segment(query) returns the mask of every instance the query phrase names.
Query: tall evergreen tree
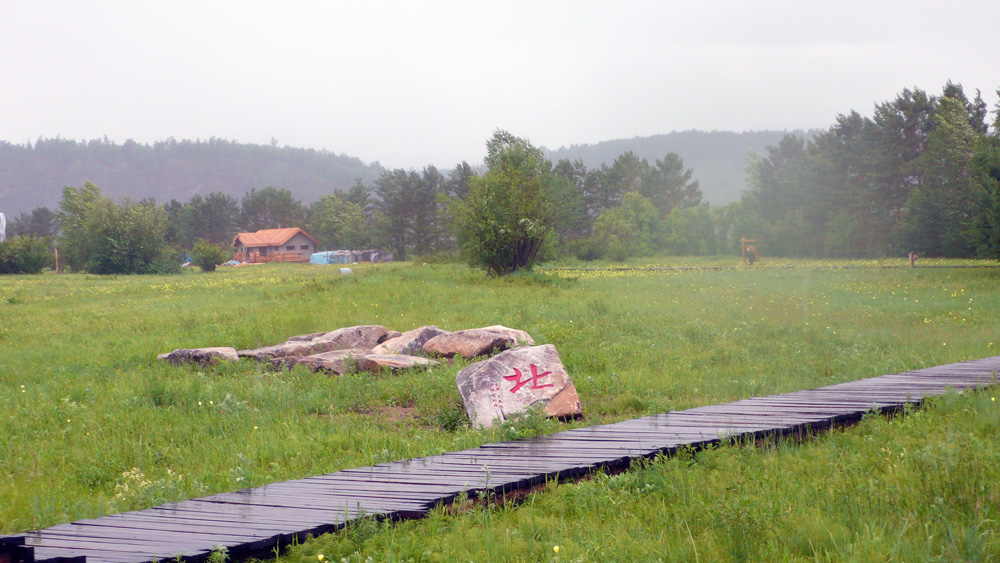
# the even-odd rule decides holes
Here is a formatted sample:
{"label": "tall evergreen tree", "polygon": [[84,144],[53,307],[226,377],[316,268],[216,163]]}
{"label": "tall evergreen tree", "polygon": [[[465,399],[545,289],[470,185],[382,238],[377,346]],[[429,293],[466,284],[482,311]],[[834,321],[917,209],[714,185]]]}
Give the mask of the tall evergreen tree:
{"label": "tall evergreen tree", "polygon": [[301,202],[296,199],[288,189],[269,186],[260,190],[253,188],[243,196],[241,204],[241,230],[248,232],[252,232],[263,229],[296,227],[305,220],[305,209]]}
{"label": "tall evergreen tree", "polygon": [[971,256],[974,250],[974,212],[981,198],[978,185],[974,181],[971,164],[977,141],[977,134],[969,122],[965,105],[959,100],[946,97],[941,99],[934,115],[934,128],[928,137],[927,148],[918,161],[923,180],[922,185],[914,190],[907,202],[907,213],[900,227],[902,246],[922,254],[941,256]]}

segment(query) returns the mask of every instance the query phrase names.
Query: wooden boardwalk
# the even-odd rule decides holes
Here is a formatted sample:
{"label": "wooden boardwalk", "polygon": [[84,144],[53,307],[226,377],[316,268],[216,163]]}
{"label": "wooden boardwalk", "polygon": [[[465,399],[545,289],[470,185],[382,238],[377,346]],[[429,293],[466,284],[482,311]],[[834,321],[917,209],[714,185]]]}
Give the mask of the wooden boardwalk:
{"label": "wooden boardwalk", "polygon": [[141,563],[182,558],[191,561],[203,561],[217,545],[227,547],[231,556],[261,555],[298,537],[337,530],[358,517],[399,518],[419,517],[440,503],[448,503],[464,492],[473,497],[487,492],[502,493],[543,483],[548,479],[574,477],[602,468],[621,469],[637,458],[673,453],[679,447],[699,448],[729,438],[752,439],[764,435],[785,434],[859,420],[867,411],[883,412],[922,402],[925,397],[944,394],[949,389],[961,390],[997,385],[1000,356],[860,380],[820,388],[654,415],[612,424],[576,429],[527,440],[491,444],[456,452],[354,469],[154,507],[150,509],[64,524],[37,531],[0,538],[0,563]]}

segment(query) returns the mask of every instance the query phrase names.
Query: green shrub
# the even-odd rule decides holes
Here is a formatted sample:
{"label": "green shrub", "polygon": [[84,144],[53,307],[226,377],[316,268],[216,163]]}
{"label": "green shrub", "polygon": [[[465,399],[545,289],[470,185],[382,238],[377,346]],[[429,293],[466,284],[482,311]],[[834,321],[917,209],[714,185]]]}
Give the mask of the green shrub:
{"label": "green shrub", "polygon": [[521,269],[530,269],[545,245],[554,239],[554,226],[558,219],[556,194],[560,192],[559,183],[566,181],[551,173],[551,163],[545,160],[543,153],[524,139],[515,137],[504,131],[497,131],[487,145],[487,163],[489,169],[485,176],[472,179],[469,192],[465,199],[454,203],[452,210],[457,241],[472,265],[482,267],[491,276],[504,276]]}
{"label": "green shrub", "polygon": [[65,187],[60,205],[60,212],[62,232],[60,242],[65,264],[74,270],[100,274],[158,274],[175,272],[180,268],[165,242],[167,216],[165,210],[150,200],[135,202],[126,198],[118,202],[101,194],[100,189],[89,181],[81,188]]}
{"label": "green shrub", "polygon": [[0,274],[39,274],[44,268],[52,266],[53,256],[50,252],[49,245],[49,239],[45,237],[40,238],[32,235],[12,237],[0,244]]}
{"label": "green shrub", "polygon": [[591,261],[604,258],[607,251],[606,246],[604,242],[594,237],[587,237],[567,242],[565,245],[567,252],[579,260],[586,261]]}
{"label": "green shrub", "polygon": [[215,270],[217,265],[221,264],[230,258],[230,253],[228,249],[214,245],[202,239],[198,239],[194,246],[192,253],[192,261],[205,272],[211,272]]}
{"label": "green shrub", "polygon": [[663,228],[656,209],[650,200],[637,193],[626,193],[620,206],[605,211],[594,222],[594,238],[606,245],[608,257],[615,261],[623,261],[627,258],[650,256],[663,249]]}

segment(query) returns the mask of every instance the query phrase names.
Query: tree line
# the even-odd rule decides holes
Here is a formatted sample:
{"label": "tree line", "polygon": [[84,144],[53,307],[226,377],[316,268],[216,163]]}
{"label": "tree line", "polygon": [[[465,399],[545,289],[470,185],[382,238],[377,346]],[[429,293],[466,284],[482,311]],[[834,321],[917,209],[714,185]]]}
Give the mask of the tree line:
{"label": "tree line", "polygon": [[[42,206],[11,219],[10,232],[15,236],[45,239],[60,248],[64,264],[72,269],[100,273],[146,273],[171,271],[177,254],[195,247],[199,242],[227,248],[237,232],[295,226],[305,228],[326,249],[382,248],[402,259],[413,257],[456,259],[460,253],[476,261],[470,232],[491,224],[509,232],[533,233],[534,238],[523,251],[532,259],[570,252],[587,259],[608,256],[618,259],[661,252],[715,252],[693,236],[696,222],[711,236],[711,221],[692,170],[684,168],[683,160],[672,152],[652,163],[626,151],[610,165],[589,169],[580,161],[561,160],[554,165],[528,141],[499,130],[487,144],[488,154],[482,172],[463,161],[446,174],[431,166],[416,170],[385,170],[369,185],[359,179],[347,190],[330,192],[306,206],[285,187],[253,188],[239,199],[221,192],[158,205],[153,198],[116,200],[102,193],[98,185],[88,182],[81,187],[65,186],[57,212]],[[486,193],[504,194],[505,200],[480,208]],[[508,273],[500,266],[486,269],[495,273]]]}
{"label": "tree line", "polygon": [[970,100],[960,84],[947,83],[939,96],[917,89],[905,89],[894,99],[875,106],[873,117],[864,117],[855,111],[838,116],[834,125],[809,139],[791,135],[750,160],[747,171],[750,188],[739,202],[726,210],[735,229],[765,240],[761,248],[774,255],[823,257],[873,257],[916,253],[927,256],[1000,258],[1000,107],[990,128],[987,108],[978,91]]}
{"label": "tree line", "polygon": [[[916,253],[932,256],[1000,258],[1000,107],[991,126],[987,121],[989,113],[978,91],[970,100],[960,85],[948,83],[939,96],[905,88],[894,100],[878,104],[871,118],[855,112],[838,116],[833,126],[808,138],[788,134],[763,154],[751,153],[746,170],[750,187],[738,202],[714,207],[703,202],[698,180],[676,152],[650,161],[626,150],[610,163],[588,168],[582,159],[552,161],[529,141],[499,129],[486,143],[487,155],[481,169],[462,161],[446,174],[431,165],[419,170],[384,170],[370,183],[358,178],[349,189],[324,193],[307,206],[284,187],[253,188],[239,199],[221,192],[158,205],[152,198],[111,200],[95,184],[64,188],[58,211],[40,207],[11,219],[11,234],[59,245],[70,268],[98,273],[153,272],[176,270],[176,254],[187,249],[227,248],[236,232],[291,226],[302,226],[327,249],[381,248],[401,259],[465,259],[494,275],[505,275],[546,258],[570,256],[585,260],[604,258],[615,260],[664,254],[689,255],[738,252],[741,235],[758,239],[764,255],[831,257],[867,257]],[[22,252],[36,252],[40,245],[20,241]]]}

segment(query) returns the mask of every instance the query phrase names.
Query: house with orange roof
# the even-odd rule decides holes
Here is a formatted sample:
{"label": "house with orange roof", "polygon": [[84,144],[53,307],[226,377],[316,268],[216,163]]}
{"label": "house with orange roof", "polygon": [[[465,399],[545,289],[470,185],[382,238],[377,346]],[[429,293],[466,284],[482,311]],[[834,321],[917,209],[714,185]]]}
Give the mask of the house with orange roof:
{"label": "house with orange roof", "polygon": [[236,249],[234,259],[239,261],[255,263],[279,261],[284,262],[308,262],[312,253],[316,251],[318,241],[301,228],[280,228],[278,229],[266,229],[251,233],[240,233],[234,237],[232,246]]}

